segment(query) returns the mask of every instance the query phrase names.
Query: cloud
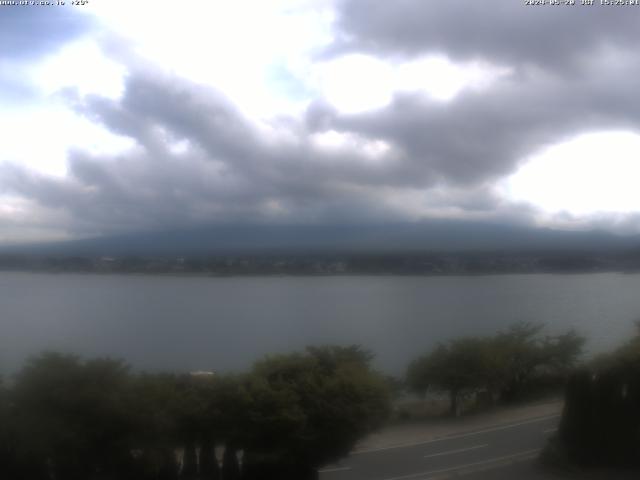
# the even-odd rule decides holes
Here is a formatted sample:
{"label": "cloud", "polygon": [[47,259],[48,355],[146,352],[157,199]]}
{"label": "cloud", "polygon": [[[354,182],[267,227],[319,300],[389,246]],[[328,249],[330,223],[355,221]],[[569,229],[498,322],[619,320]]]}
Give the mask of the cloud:
{"label": "cloud", "polygon": [[636,100],[635,89],[630,82],[618,82],[617,78],[633,78],[639,73],[634,66],[627,66],[619,72],[595,72],[569,84],[544,75],[532,76],[526,79],[513,77],[499,82],[483,92],[468,92],[450,103],[442,104],[418,93],[397,95],[389,107],[359,115],[346,115],[334,112],[321,115],[315,110],[310,117],[309,124],[315,126],[377,138],[398,146],[403,151],[404,165],[402,171],[406,181],[424,185],[429,179],[457,184],[471,184],[496,179],[512,172],[519,164],[544,147],[582,133],[604,129],[620,129],[637,130],[640,125],[640,106]]}
{"label": "cloud", "polygon": [[127,79],[123,96],[119,99],[90,96],[76,98],[75,110],[114,133],[132,139],[136,146],[116,155],[94,155],[78,149],[69,153],[67,178],[52,178],[14,166],[0,171],[6,190],[51,208],[70,213],[72,233],[85,235],[184,226],[217,222],[326,222],[381,220],[413,220],[426,217],[533,219],[535,214],[526,206],[507,203],[493,191],[493,184],[542,146],[582,132],[608,126],[636,128],[639,117],[632,84],[612,84],[621,74],[635,76],[635,68],[625,63],[614,70],[595,72],[570,85],[543,74],[527,78],[512,76],[481,92],[468,91],[449,103],[438,102],[418,93],[397,95],[389,107],[357,115],[345,115],[321,103],[311,104],[304,119],[280,118],[267,123],[254,121],[240,113],[228,99],[213,89],[152,71],[133,71]]}
{"label": "cloud", "polygon": [[260,125],[243,116],[227,99],[211,89],[154,73],[129,75],[122,99],[88,96],[75,99],[77,111],[115,133],[135,140],[137,146],[117,155],[92,155],[85,151],[71,151],[68,160],[68,176],[58,178],[36,173],[15,165],[6,165],[0,171],[0,178],[6,192],[34,200],[39,204],[69,212],[76,222],[71,228],[86,234],[177,226],[218,221],[277,222],[353,219],[391,215],[392,208],[384,202],[380,190],[392,186],[395,167],[392,153],[379,162],[375,151],[367,150],[368,140],[349,136],[331,147],[321,144],[301,123],[291,119]]}
{"label": "cloud", "polygon": [[[478,60],[503,68],[503,73],[478,88],[463,88],[444,100],[417,89],[390,92],[388,104],[355,113],[344,112],[320,97],[312,100],[303,115],[256,119],[221,91],[156,69],[148,62],[135,65],[135,55],[121,45],[115,56],[129,68],[121,95],[107,97],[68,93],[67,99],[75,112],[119,136],[129,138],[134,146],[111,153],[78,148],[69,150],[67,176],[52,177],[18,165],[0,164],[0,194],[13,195],[38,208],[40,223],[48,215],[71,236],[100,234],[225,222],[320,223],[415,220],[427,217],[488,219],[570,225],[576,223],[573,218],[557,218],[502,196],[496,186],[529,159],[550,146],[582,134],[604,130],[639,131],[640,105],[633,80],[640,75],[639,56],[631,47],[639,32],[635,10],[598,7],[525,7],[519,2],[446,2],[434,9],[425,2],[403,0],[395,3],[350,0],[339,3],[335,43],[325,55],[342,56],[360,52],[386,62],[398,57],[407,66],[437,51],[463,71],[466,60]],[[619,217],[609,222],[593,217],[597,225],[629,225]]]}
{"label": "cloud", "polygon": [[590,7],[578,5],[571,6],[561,5],[526,6],[522,1],[491,0],[480,2],[470,2],[466,0],[451,0],[437,5],[419,0],[401,0],[394,2],[379,0],[344,0],[339,2],[336,25],[339,33],[330,51],[334,54],[347,51],[367,51],[375,55],[418,56],[427,53],[441,53],[458,60],[477,58],[497,63],[522,66],[529,64],[556,70],[575,66],[603,49],[619,48],[630,49],[640,40],[640,19],[637,8],[595,5]]}
{"label": "cloud", "polygon": [[38,93],[34,86],[29,85],[13,73],[8,75],[7,70],[13,70],[13,68],[5,67],[0,66],[0,97],[5,105],[13,106],[22,104],[24,102],[32,100]]}
{"label": "cloud", "polygon": [[3,60],[26,61],[54,52],[62,45],[89,31],[92,24],[88,17],[77,13],[74,8],[50,6],[46,7],[22,6],[0,6],[0,56]]}
{"label": "cloud", "polygon": [[434,7],[427,2],[405,0],[394,3],[346,0],[339,3],[336,40],[327,52],[334,56],[363,52],[379,57],[421,58],[437,53],[456,61],[478,60],[508,67],[513,70],[480,89],[463,90],[449,102],[437,101],[420,92],[397,92],[389,106],[358,114],[346,114],[318,105],[308,112],[307,121],[310,128],[375,137],[397,146],[402,155],[404,180],[416,186],[440,183],[471,186],[495,181],[514,172],[519,165],[548,146],[585,133],[603,130],[639,130],[640,107],[632,80],[638,76],[639,53],[632,47],[640,38],[640,11],[634,8],[594,6],[559,6],[527,7],[521,2],[470,2],[455,0]]}
{"label": "cloud", "polygon": [[88,17],[77,13],[74,8],[58,6],[39,7],[35,6],[0,6],[0,98],[5,105],[14,106],[42,100],[42,94],[31,79],[30,67],[39,60],[55,53],[66,44],[89,32],[94,23]]}

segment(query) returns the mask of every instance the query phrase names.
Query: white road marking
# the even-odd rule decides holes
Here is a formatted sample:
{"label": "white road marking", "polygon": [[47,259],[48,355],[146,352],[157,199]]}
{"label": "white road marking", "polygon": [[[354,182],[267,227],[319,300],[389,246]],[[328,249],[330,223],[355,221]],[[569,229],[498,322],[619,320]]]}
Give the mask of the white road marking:
{"label": "white road marking", "polygon": [[466,448],[459,449],[442,452],[423,456],[425,457],[423,458],[429,458],[442,456],[460,453],[474,450],[486,447],[489,445],[487,444],[481,444],[483,445],[478,445]]}
{"label": "white road marking", "polygon": [[521,460],[526,460],[534,456],[542,450],[539,449],[534,449],[521,452],[515,454],[498,457],[477,462],[450,467],[442,469],[428,471],[394,477],[387,478],[383,480],[407,480],[422,477],[422,480],[428,480],[428,476],[461,470],[473,467],[483,466],[489,464],[503,462],[516,459]]}
{"label": "white road marking", "polygon": [[336,467],[334,468],[329,468],[318,470],[319,473],[329,473],[333,472],[346,471],[351,470],[351,467]]}
{"label": "white road marking", "polygon": [[429,444],[438,442],[464,438],[490,432],[508,429],[524,425],[541,422],[555,418],[560,417],[560,414],[554,414],[512,424],[497,424],[484,429],[471,432],[440,437],[428,440],[398,444],[386,447],[374,448],[351,452],[351,456],[389,450],[409,447]]}

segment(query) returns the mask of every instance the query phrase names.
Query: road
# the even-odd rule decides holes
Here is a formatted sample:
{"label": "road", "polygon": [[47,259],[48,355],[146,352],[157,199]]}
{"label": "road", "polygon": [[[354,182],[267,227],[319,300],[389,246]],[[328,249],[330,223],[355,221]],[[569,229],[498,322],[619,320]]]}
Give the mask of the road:
{"label": "road", "polygon": [[482,479],[507,479],[516,478],[523,480],[548,478],[548,475],[538,469],[534,461],[546,441],[555,430],[560,416],[555,414],[499,425],[494,425],[464,433],[460,433],[441,438],[395,446],[371,449],[353,453],[339,464],[330,466],[320,470],[320,480],[431,480],[464,477],[471,480]]}

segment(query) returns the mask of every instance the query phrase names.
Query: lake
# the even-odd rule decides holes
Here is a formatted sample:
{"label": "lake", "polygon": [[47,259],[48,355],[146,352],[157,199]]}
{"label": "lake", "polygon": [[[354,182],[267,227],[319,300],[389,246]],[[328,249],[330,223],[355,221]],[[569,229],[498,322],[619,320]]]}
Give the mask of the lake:
{"label": "lake", "polygon": [[546,322],[550,334],[574,327],[589,338],[588,348],[592,353],[615,346],[634,332],[633,320],[640,318],[640,275],[614,274],[547,275],[543,274],[513,275],[424,277],[381,276],[369,277],[236,277],[226,278],[163,276],[28,273],[0,272],[0,372],[13,372],[26,357],[46,349],[122,358],[138,369],[238,371],[245,368],[265,353],[297,350],[309,344],[358,343],[376,353],[376,366],[389,373],[401,374],[409,361],[438,342],[459,335],[493,333],[519,320]]}

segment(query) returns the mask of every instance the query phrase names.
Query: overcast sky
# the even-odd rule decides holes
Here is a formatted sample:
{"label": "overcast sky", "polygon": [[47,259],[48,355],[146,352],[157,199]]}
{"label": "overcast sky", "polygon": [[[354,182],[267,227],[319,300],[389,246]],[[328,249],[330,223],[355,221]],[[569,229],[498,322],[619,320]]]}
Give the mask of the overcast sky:
{"label": "overcast sky", "polygon": [[65,6],[0,6],[0,243],[59,239],[227,222],[312,223],[412,221],[435,217],[514,222],[563,228],[603,228],[640,233],[640,49],[640,6],[525,5],[524,0],[336,0],[132,1],[90,0],[85,6]]}

